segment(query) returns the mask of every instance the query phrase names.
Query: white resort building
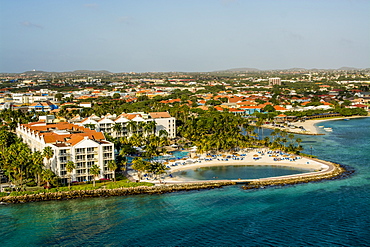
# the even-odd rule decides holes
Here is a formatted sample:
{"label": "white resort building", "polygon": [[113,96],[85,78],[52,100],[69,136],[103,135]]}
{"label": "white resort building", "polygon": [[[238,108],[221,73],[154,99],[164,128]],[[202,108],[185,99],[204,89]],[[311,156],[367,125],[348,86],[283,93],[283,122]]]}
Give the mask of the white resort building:
{"label": "white resort building", "polygon": [[89,169],[95,164],[99,166],[100,170],[100,178],[112,178],[112,172],[108,169],[107,164],[110,160],[114,160],[114,144],[106,140],[103,133],[66,122],[59,123],[35,122],[27,124],[19,124],[16,130],[17,135],[22,138],[24,143],[28,144],[32,151],[38,151],[43,152],[43,149],[48,146],[52,148],[54,152],[53,157],[46,163],[50,165],[50,169],[57,175],[62,178],[62,182],[66,183],[68,176],[66,169],[66,162],[73,161],[76,167],[72,173],[72,181],[76,181],[80,182],[94,180],[93,176],[89,174]]}
{"label": "white resort building", "polygon": [[115,137],[122,137],[124,136],[129,137],[135,132],[145,132],[145,128],[148,128],[150,122],[155,122],[155,130],[154,132],[157,136],[161,130],[165,130],[167,133],[169,138],[176,138],[176,119],[170,116],[169,112],[156,112],[148,113],[148,114],[141,112],[138,113],[123,113],[118,116],[114,115],[108,114],[104,116],[100,117],[93,115],[84,119],[78,116],[70,120],[77,125],[87,127],[104,133],[108,133]]}

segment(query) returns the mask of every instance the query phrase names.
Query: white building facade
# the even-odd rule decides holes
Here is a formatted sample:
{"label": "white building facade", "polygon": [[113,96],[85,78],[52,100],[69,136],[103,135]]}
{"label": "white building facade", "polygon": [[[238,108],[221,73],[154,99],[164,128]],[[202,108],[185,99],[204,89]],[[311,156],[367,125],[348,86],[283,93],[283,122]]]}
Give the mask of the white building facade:
{"label": "white building facade", "polygon": [[76,167],[72,173],[72,181],[82,182],[85,181],[91,181],[95,178],[89,172],[90,168],[96,164],[100,169],[100,174],[99,178],[113,178],[113,172],[108,169],[108,162],[114,159],[114,144],[105,140],[104,135],[100,132],[69,123],[63,123],[51,124],[43,122],[34,122],[36,123],[22,124],[18,125],[16,132],[18,136],[22,138],[24,143],[28,144],[32,151],[38,151],[43,152],[45,147],[52,147],[54,155],[50,160],[46,160],[45,164],[50,164],[50,169],[57,175],[62,178],[62,182],[66,183],[69,176],[66,170],[66,165],[68,161],[72,161]]}
{"label": "white building facade", "polygon": [[167,132],[169,138],[176,138],[176,119],[170,116],[169,112],[153,112],[148,114],[140,112],[141,113],[123,113],[119,116],[108,114],[104,116],[100,117],[93,115],[80,121],[81,122],[75,121],[75,124],[86,127],[94,129],[97,131],[110,134],[114,137],[129,137],[135,132],[145,132],[145,125],[151,122],[155,122],[155,133],[157,136],[162,129]]}

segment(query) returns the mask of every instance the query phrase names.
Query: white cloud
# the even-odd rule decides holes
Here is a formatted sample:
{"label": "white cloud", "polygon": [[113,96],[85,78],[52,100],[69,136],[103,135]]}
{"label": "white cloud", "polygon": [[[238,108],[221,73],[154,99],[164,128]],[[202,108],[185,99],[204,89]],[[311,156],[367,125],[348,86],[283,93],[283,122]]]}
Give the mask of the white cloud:
{"label": "white cloud", "polygon": [[28,21],[25,21],[21,22],[21,25],[25,27],[32,28],[38,28],[42,29],[44,27],[42,26]]}

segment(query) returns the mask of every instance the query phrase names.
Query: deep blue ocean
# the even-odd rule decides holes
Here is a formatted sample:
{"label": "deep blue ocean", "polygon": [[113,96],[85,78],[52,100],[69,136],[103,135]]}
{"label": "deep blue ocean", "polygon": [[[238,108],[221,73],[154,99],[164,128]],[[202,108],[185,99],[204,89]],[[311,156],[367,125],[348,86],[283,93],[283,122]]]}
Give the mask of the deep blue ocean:
{"label": "deep blue ocean", "polygon": [[284,187],[245,191],[238,186],[225,187],[220,189],[174,193],[170,194],[87,199],[0,206],[0,246],[178,246],[370,246],[370,118],[330,121],[319,124],[334,128],[332,132],[325,132],[325,136],[301,136],[307,153],[313,152],[319,158],[349,166],[355,169],[355,173],[346,179]]}

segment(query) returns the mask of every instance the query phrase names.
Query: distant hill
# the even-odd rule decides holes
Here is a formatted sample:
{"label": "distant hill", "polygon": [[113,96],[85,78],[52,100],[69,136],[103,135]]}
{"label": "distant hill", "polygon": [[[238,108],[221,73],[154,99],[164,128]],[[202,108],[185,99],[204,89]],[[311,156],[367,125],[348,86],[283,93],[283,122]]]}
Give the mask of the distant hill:
{"label": "distant hill", "polygon": [[82,74],[80,73],[87,74],[92,74],[96,73],[101,74],[111,74],[112,72],[105,70],[100,70],[96,71],[90,70],[76,70],[71,73],[77,73]]}
{"label": "distant hill", "polygon": [[234,68],[225,70],[213,71],[215,72],[256,72],[261,71],[261,70],[254,68]]}
{"label": "distant hill", "polygon": [[24,74],[36,74],[47,73],[49,72],[41,71],[34,70],[30,71],[26,71],[22,73]]}
{"label": "distant hill", "polygon": [[360,70],[358,68],[350,67],[342,67],[337,70]]}

